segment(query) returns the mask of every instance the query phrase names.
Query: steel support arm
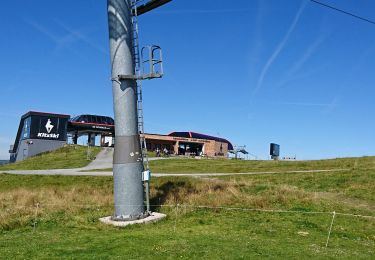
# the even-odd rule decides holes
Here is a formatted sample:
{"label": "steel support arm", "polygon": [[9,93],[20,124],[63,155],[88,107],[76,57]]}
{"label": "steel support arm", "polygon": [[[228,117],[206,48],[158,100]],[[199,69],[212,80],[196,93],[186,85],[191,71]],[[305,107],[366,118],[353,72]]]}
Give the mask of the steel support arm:
{"label": "steel support arm", "polygon": [[[152,0],[144,4],[137,7],[137,14],[138,16],[148,12],[159,7],[172,1],[173,0]],[[135,10],[132,10],[133,14],[135,14]]]}

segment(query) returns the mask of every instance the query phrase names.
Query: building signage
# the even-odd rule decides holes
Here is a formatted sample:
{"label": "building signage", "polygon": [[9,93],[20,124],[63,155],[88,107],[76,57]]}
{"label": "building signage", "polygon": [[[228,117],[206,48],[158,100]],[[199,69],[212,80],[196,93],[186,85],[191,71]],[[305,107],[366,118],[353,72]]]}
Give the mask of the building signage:
{"label": "building signage", "polygon": [[173,137],[173,140],[178,141],[192,142],[205,143],[211,143],[209,142],[211,141],[207,140],[192,138],[187,138],[177,137]]}
{"label": "building signage", "polygon": [[51,133],[52,131],[55,127],[55,125],[53,125],[50,118],[48,118],[47,121],[46,125],[45,123],[45,128],[46,132],[39,132],[37,135],[38,138],[45,138],[58,139],[60,134],[56,133]]}
{"label": "building signage", "polygon": [[66,141],[67,131],[67,122],[68,118],[65,118],[52,115],[41,115],[35,114],[26,119],[23,132],[22,139],[42,139],[47,140]]}
{"label": "building signage", "polygon": [[111,128],[109,127],[99,125],[95,125],[91,127],[94,129],[109,130],[111,130]]}
{"label": "building signage", "polygon": [[42,133],[38,133],[37,137],[42,138],[48,138],[57,139],[59,138],[59,134],[52,134]]}

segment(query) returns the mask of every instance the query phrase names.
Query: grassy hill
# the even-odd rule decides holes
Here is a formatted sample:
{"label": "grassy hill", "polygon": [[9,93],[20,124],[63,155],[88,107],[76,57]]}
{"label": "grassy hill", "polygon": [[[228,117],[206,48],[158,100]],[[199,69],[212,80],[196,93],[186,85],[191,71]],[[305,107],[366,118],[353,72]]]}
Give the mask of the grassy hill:
{"label": "grassy hill", "polygon": [[98,147],[90,147],[89,159],[86,151],[88,151],[87,146],[71,145],[66,145],[64,147],[54,151],[43,153],[20,162],[4,165],[0,165],[0,172],[3,170],[36,170],[57,169],[78,168],[86,166],[100,151],[102,149]]}
{"label": "grassy hill", "polygon": [[[341,158],[326,160],[298,161],[270,161],[272,160],[262,161],[253,160],[247,161],[243,160],[209,159],[184,159],[178,158],[174,159],[150,161],[151,171],[159,173],[235,173],[258,172],[268,172],[266,171],[278,172],[308,170],[355,169],[364,168],[375,168],[375,157],[359,157],[357,158]],[[3,170],[40,170],[57,169],[78,168],[86,166],[91,160],[87,160],[87,146],[72,145],[68,145],[55,151],[44,153],[14,164],[0,165],[0,172]],[[101,148],[93,146],[90,150],[90,159],[93,159],[100,152]],[[113,169],[100,169],[95,171],[110,171]]]}
{"label": "grassy hill", "polygon": [[[310,162],[321,168],[347,168],[351,170],[338,172],[236,176],[209,178],[170,177],[153,179],[151,193],[153,209],[168,214],[167,219],[155,224],[135,226],[121,229],[101,224],[97,218],[113,214],[113,177],[33,176],[0,175],[0,249],[2,258],[97,258],[102,259],[117,258],[140,259],[211,259],[294,258],[348,258],[371,259],[375,254],[375,219],[336,214],[328,247],[325,246],[333,212],[375,216],[375,157]],[[229,164],[225,171],[236,166],[245,171],[256,165],[277,171],[289,167],[298,170],[311,166],[303,163],[271,162],[270,166],[264,166],[262,162],[210,161],[215,165]],[[181,160],[188,168],[196,170],[197,161]],[[166,168],[169,161],[160,161]]]}

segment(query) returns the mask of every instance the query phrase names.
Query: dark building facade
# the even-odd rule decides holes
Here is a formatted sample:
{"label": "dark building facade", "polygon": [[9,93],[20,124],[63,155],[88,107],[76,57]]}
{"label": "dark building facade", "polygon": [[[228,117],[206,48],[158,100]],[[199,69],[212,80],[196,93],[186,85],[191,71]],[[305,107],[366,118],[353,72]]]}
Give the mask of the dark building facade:
{"label": "dark building facade", "polygon": [[45,152],[57,149],[63,146],[67,140],[67,123],[70,116],[66,115],[50,113],[35,112],[31,111],[22,116],[20,122],[15,142],[13,146],[11,146],[10,153],[10,161],[13,162],[20,161],[32,156]]}

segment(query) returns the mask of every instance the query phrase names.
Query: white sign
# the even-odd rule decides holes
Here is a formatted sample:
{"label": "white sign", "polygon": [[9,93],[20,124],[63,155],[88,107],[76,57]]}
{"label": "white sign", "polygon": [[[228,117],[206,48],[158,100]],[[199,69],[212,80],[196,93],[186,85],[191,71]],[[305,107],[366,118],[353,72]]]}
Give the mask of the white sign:
{"label": "white sign", "polygon": [[51,132],[54,127],[54,125],[52,125],[51,119],[48,119],[46,124],[45,126],[47,133],[39,133],[38,132],[37,137],[42,138],[48,138],[57,139],[59,138],[59,134],[51,133]]}

